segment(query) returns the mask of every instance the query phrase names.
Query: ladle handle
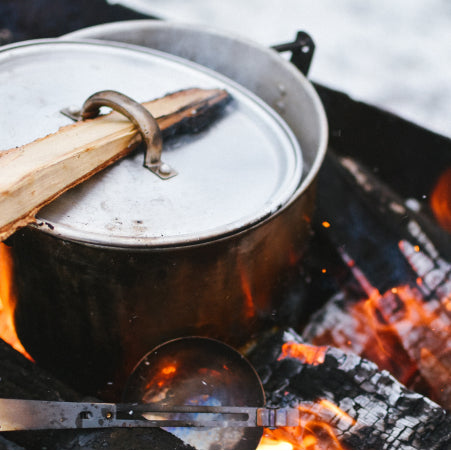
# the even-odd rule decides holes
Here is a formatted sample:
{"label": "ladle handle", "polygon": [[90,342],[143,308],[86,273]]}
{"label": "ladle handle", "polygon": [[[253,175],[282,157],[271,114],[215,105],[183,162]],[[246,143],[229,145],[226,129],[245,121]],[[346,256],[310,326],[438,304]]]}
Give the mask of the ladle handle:
{"label": "ladle handle", "polygon": [[123,427],[265,427],[273,428],[299,425],[299,410],[295,408],[275,409],[260,407],[194,406],[175,406],[169,407],[143,404],[139,405],[102,403],[87,403],[7,399],[0,399],[0,428],[1,432],[19,430],[68,429],[81,429]]}

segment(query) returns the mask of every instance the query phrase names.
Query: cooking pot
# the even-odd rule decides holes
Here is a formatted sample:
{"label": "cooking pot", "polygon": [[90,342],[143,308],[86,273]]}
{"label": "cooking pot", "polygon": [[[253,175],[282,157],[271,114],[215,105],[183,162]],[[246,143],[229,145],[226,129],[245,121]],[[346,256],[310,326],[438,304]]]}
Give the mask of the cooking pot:
{"label": "cooking pot", "polygon": [[[7,242],[13,258],[13,279],[16,296],[15,322],[18,335],[28,352],[41,365],[83,392],[99,394],[106,400],[116,401],[125,379],[141,356],[161,342],[182,336],[201,334],[239,347],[272,325],[293,323],[303,307],[292,291],[300,276],[300,266],[310,231],[309,225],[314,203],[314,181],[326,150],[327,126],[324,110],[313,87],[299,71],[275,52],[240,38],[180,24],[140,21],[113,24],[85,29],[54,42],[21,43],[5,48],[4,52],[52,46],[42,59],[51,83],[42,81],[43,74],[34,69],[33,85],[17,90],[17,97],[26,103],[24,92],[48,84],[48,96],[56,97],[51,114],[45,107],[30,112],[30,106],[23,110],[28,123],[33,124],[38,114],[45,116],[38,129],[41,136],[60,124],[61,118],[55,114],[61,103],[81,103],[93,90],[116,88],[142,102],[166,93],[161,91],[171,79],[174,90],[193,83],[225,85],[235,99],[230,108],[210,129],[198,135],[170,142],[164,158],[189,160],[198,191],[182,187],[174,212],[176,220],[165,228],[164,205],[168,180],[143,191],[129,181],[142,176],[133,169],[141,164],[140,156],[131,157],[66,194],[39,213],[37,223],[14,234]],[[205,215],[198,218],[205,200],[192,198],[210,191],[209,205],[219,204],[215,211],[226,210],[232,215],[211,224]],[[238,174],[229,188],[242,178],[231,203],[227,204],[229,191],[219,189],[228,176],[215,175],[222,166],[235,167]],[[207,160],[199,167],[188,148],[206,142],[198,154],[209,161],[208,149],[222,148],[222,156],[213,165]],[[126,73],[105,63],[102,55],[113,58],[125,59]],[[84,76],[80,66],[102,68],[99,78]],[[15,133],[21,144],[39,132],[30,124],[31,132]],[[51,62],[69,62],[69,73],[55,78],[59,68]],[[89,46],[95,49],[84,64],[79,54]],[[169,161],[184,178],[185,166]],[[231,161],[227,154],[235,146],[239,149]],[[156,223],[156,233],[148,235],[146,231]],[[62,49],[55,58],[50,57],[54,48]],[[18,58],[17,71],[27,60]],[[266,167],[260,173],[258,166],[266,159]],[[75,203],[87,214],[71,209]],[[247,151],[255,155],[249,166]],[[82,41],[78,39],[94,38],[106,41]],[[255,158],[256,151],[261,151],[262,158]],[[108,219],[100,217],[108,209]],[[297,155],[300,146],[302,166]]]}

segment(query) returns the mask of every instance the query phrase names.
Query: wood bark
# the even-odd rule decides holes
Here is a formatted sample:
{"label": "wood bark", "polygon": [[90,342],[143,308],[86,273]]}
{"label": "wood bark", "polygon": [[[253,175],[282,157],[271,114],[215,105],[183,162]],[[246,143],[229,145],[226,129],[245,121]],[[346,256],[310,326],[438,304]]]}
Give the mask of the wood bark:
{"label": "wood bark", "polygon": [[[262,379],[267,399],[267,405],[277,407],[287,406],[299,407],[306,417],[315,416],[314,426],[318,429],[321,422],[325,422],[323,428],[333,435],[338,442],[329,440],[329,445],[335,449],[339,446],[352,449],[448,449],[451,444],[451,419],[444,409],[425,397],[409,390],[394,379],[388,372],[379,370],[375,364],[356,355],[331,347],[320,348],[310,345],[305,346],[305,355],[292,353],[282,357],[282,345],[287,344],[305,344],[299,335],[288,329],[273,334],[260,342],[248,356]],[[287,428],[284,436],[299,440],[293,435],[306,433],[303,429]],[[313,355],[317,358],[316,362],[307,360]]]}
{"label": "wood bark", "polygon": [[[133,124],[118,113],[114,112],[108,115],[62,127],[55,133],[18,148],[9,149],[0,153],[0,240],[4,240],[16,230],[32,222],[37,211],[60,195],[131,152],[143,140]],[[165,137],[182,132],[196,132],[207,125],[219,110],[230,98],[225,90],[203,90],[194,88],[170,94],[160,99],[143,104],[157,120],[159,126]]]}
{"label": "wood bark", "polygon": [[[21,449],[21,447],[28,449],[191,449],[175,436],[159,428],[152,428],[135,430],[118,428],[113,429],[93,430],[61,430],[6,432],[0,435],[0,449]],[[6,398],[29,399],[56,401],[88,401],[69,387],[59,381],[20,354],[2,340],[0,340],[0,397]]]}

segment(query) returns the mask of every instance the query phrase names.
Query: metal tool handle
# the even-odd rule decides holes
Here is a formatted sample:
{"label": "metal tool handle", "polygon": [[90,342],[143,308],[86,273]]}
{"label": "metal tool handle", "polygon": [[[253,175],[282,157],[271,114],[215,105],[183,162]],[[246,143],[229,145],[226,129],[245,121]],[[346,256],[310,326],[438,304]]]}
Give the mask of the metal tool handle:
{"label": "metal tool handle", "polygon": [[6,399],[0,399],[0,432],[19,430],[72,429],[106,428],[119,427],[263,427],[299,426],[299,409],[274,409],[262,407],[210,406],[164,406],[156,404],[133,404],[87,403]]}

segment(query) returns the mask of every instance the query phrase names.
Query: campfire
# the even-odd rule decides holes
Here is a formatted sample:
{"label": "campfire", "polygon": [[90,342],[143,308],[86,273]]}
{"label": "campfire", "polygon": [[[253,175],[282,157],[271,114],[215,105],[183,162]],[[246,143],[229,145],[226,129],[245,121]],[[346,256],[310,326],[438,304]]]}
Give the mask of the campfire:
{"label": "campfire", "polygon": [[15,301],[11,286],[12,266],[12,259],[8,247],[4,244],[0,242],[0,336],[5,342],[9,344],[15,349],[31,360],[32,360],[18,339],[14,324],[14,313]]}
{"label": "campfire", "polygon": [[[378,109],[356,102],[341,93],[315,85],[326,109],[330,126],[329,149],[317,181],[314,213],[307,210],[299,221],[310,226],[312,231],[307,250],[297,245],[304,241],[304,226],[294,229],[293,235],[271,235],[276,244],[284,249],[283,261],[273,261],[291,276],[281,284],[286,298],[281,306],[264,294],[271,291],[278,278],[271,278],[253,262],[268,255],[238,253],[233,281],[243,300],[240,309],[216,307],[217,324],[224,324],[225,337],[240,335],[237,355],[249,362],[249,368],[265,396],[265,406],[241,393],[234,406],[261,408],[268,419],[250,428],[260,438],[259,449],[447,449],[451,444],[451,233],[451,170],[451,142]],[[104,388],[96,380],[98,373],[111,363],[108,357],[80,370],[85,379],[71,372],[77,358],[85,359],[68,349],[67,361],[49,362],[54,349],[39,349],[38,358],[21,344],[19,321],[23,311],[17,310],[11,237],[0,246],[0,398],[67,402],[106,401],[117,403],[127,390],[125,379],[112,373]],[[0,446],[7,449],[28,448],[85,449],[192,449],[196,446],[187,439],[193,428],[116,427],[61,430],[57,429],[0,432]],[[155,366],[152,378],[139,373],[140,383],[153,396],[131,396],[132,402],[178,399],[171,386],[185,370],[170,357],[159,367]],[[149,312],[146,304],[130,312],[120,304],[123,320],[118,327],[126,334],[124,358],[147,352],[133,335]],[[96,340],[107,340],[102,315],[109,316],[109,306],[99,313],[94,297],[111,295],[95,280],[95,292],[87,292],[88,315],[100,329]],[[133,275],[142,263],[140,254],[129,257],[132,267],[124,277],[131,298],[136,295],[135,286],[146,283],[146,277]],[[219,370],[208,368],[205,362],[192,386],[214,386],[210,381],[225,379]],[[218,407],[222,405],[207,393],[190,400],[188,407]],[[177,313],[169,312],[180,330],[191,310],[181,301]],[[197,318],[206,337],[217,332],[208,312]],[[91,353],[90,333],[73,326],[87,354]],[[154,414],[139,415],[131,403],[121,419],[154,419]],[[438,164],[423,165],[423,150],[434,148]],[[177,265],[161,257],[158,277],[165,280],[167,268]],[[238,447],[243,447],[244,427],[236,430]],[[120,369],[127,375],[133,373],[134,360]],[[265,325],[249,332],[244,328],[261,320]],[[273,301],[277,307],[268,322],[261,312],[271,311]],[[228,377],[237,373],[224,363],[221,368]],[[297,424],[287,424],[288,412],[295,413]],[[102,260],[115,264],[120,252]],[[186,287],[178,286],[170,294],[180,296]],[[216,436],[206,441],[215,447],[221,446]],[[206,266],[216,263],[221,273],[227,271],[213,258]],[[158,308],[166,301],[167,293],[163,290]],[[135,230],[142,231],[142,221],[136,221]],[[225,292],[232,285],[218,283]],[[106,279],[123,277],[119,271]],[[88,411],[79,419],[90,421]],[[59,261],[62,273],[68,269]],[[35,327],[28,317],[27,327]],[[210,428],[200,428],[207,435]],[[219,412],[209,411],[210,418]],[[106,420],[114,414],[108,410]],[[168,314],[162,309],[161,318]]]}
{"label": "campfire", "polygon": [[[449,380],[450,376],[450,337],[449,264],[442,256],[435,240],[413,224],[418,224],[418,214],[410,210],[402,228],[393,221],[397,245],[390,250],[405,260],[405,284],[398,283],[383,291],[364,273],[359,255],[347,253],[343,244],[334,248],[335,256],[330,255],[331,245],[336,238],[342,240],[342,227],[348,228],[352,240],[351,225],[334,221],[326,205],[320,204],[315,221],[315,235],[307,267],[302,267],[312,279],[306,288],[300,290],[300,296],[322,284],[324,296],[330,292],[331,279],[340,288],[295,331],[291,329],[267,332],[243,350],[261,377],[266,393],[268,406],[277,408],[294,407],[299,410],[299,426],[265,429],[258,449],[295,449],[428,448],[448,446],[450,420],[445,411],[450,408]],[[350,200],[357,204],[362,201],[361,193],[385,187],[385,194],[390,191],[379,179],[375,179],[361,166],[347,159],[341,160],[332,154],[325,166],[323,175],[333,168],[345,187],[352,186],[354,197]],[[2,338],[26,355],[15,335],[13,324],[14,298],[8,290],[11,267],[7,245],[2,243]],[[168,365],[164,367],[158,385],[162,386],[178,372],[176,366]],[[73,435],[66,437],[54,433],[53,440],[63,447],[77,439]],[[20,433],[10,433],[5,436],[24,444],[35,443]],[[183,446],[168,434],[159,438],[175,448]],[[392,215],[405,215],[407,211],[381,209],[385,225],[387,211]],[[130,439],[129,431],[123,431],[118,444]],[[243,290],[251,300],[252,295],[243,276]],[[104,432],[89,445],[107,440]],[[386,260],[385,253],[377,252],[372,258]],[[330,259],[323,259],[325,241]],[[392,192],[391,203],[398,200]],[[323,184],[319,189],[327,190],[328,186]],[[114,443],[109,435],[107,443]],[[14,352],[7,349],[7,356]],[[389,199],[385,196],[381,205]]]}

